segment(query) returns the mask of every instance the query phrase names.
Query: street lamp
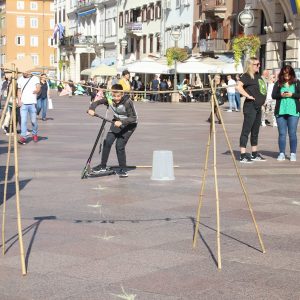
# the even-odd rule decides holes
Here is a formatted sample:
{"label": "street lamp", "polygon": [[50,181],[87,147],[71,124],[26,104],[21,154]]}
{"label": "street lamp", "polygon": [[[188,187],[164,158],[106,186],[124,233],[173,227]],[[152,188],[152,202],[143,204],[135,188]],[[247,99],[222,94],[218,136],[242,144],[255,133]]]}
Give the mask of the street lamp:
{"label": "street lamp", "polygon": [[[175,44],[175,48],[178,48],[178,42],[181,37],[182,33],[181,31],[181,27],[172,27],[171,32],[171,38],[174,40]],[[174,59],[174,67],[175,71],[174,76],[174,91],[178,90],[177,89],[177,61],[178,60]],[[175,95],[175,94],[176,93],[172,94]]]}
{"label": "street lamp", "polygon": [[239,13],[238,17],[238,21],[241,26],[245,28],[250,27],[254,22],[254,15],[252,11],[250,6],[245,6],[244,10]]}
{"label": "street lamp", "polygon": [[121,41],[122,54],[123,62],[123,67],[125,64],[125,50],[128,44],[127,40],[126,40],[124,37]]}

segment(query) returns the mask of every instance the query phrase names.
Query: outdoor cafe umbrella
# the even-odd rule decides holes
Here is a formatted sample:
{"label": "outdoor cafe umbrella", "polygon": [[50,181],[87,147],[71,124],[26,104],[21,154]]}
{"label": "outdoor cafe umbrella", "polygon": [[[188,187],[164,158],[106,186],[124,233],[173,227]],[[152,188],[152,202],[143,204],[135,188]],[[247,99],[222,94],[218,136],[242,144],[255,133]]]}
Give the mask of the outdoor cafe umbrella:
{"label": "outdoor cafe umbrella", "polygon": [[103,65],[99,65],[99,66],[81,71],[81,75],[87,75],[91,77],[100,76],[116,76],[117,74],[117,70],[115,67],[111,66]]}

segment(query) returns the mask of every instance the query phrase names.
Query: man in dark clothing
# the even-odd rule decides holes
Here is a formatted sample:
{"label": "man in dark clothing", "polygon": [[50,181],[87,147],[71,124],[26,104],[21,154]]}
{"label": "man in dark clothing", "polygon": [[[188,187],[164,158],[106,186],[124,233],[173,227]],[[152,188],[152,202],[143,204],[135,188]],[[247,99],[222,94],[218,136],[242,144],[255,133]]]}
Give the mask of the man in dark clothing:
{"label": "man in dark clothing", "polygon": [[112,111],[114,115],[112,124],[103,144],[103,149],[101,161],[101,164],[93,168],[93,173],[98,174],[103,173],[107,171],[107,163],[111,148],[111,147],[116,139],[116,151],[120,169],[118,173],[120,177],[127,177],[128,175],[126,171],[126,156],[125,147],[129,139],[133,133],[136,128],[137,124],[137,116],[134,105],[128,94],[124,95],[122,85],[118,84],[112,85],[112,90],[116,90],[112,94],[112,100],[104,98],[96,101],[92,102],[89,108],[88,113],[92,116],[94,116],[96,107],[101,104],[108,105]]}
{"label": "man in dark clothing", "polygon": [[150,101],[157,101],[158,94],[157,92],[159,89],[159,82],[157,74],[154,79],[151,81],[150,90],[154,93],[152,93]]}

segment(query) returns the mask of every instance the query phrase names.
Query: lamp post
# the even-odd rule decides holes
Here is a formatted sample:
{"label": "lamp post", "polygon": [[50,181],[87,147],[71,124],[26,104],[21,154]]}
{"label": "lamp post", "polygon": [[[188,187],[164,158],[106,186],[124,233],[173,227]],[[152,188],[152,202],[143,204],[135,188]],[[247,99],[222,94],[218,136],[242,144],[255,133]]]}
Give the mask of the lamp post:
{"label": "lamp post", "polygon": [[[180,39],[182,34],[181,29],[181,27],[172,27],[171,32],[171,38],[174,40],[175,44],[175,48],[178,48],[178,42]],[[174,59],[174,68],[175,72],[174,75],[174,91],[178,90],[177,89],[177,59]],[[174,92],[174,94],[173,92],[174,98],[176,93]]]}
{"label": "lamp post", "polygon": [[121,40],[122,56],[123,61],[122,63],[124,67],[125,64],[125,50],[128,44],[127,40],[124,38]]}
{"label": "lamp post", "polygon": [[238,17],[238,21],[241,26],[245,28],[249,27],[254,23],[254,19],[255,19],[250,6],[245,6],[244,10],[239,13]]}

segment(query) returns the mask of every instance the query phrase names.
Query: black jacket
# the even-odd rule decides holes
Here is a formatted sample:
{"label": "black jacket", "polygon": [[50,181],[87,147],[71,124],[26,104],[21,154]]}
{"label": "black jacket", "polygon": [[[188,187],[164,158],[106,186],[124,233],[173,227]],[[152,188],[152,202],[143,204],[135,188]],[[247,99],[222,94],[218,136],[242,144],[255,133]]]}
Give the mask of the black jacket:
{"label": "black jacket", "polygon": [[[95,101],[90,105],[89,109],[94,110],[95,110],[97,106],[103,104],[109,106],[112,111],[114,115],[113,117],[113,121],[121,121],[122,123],[122,130],[126,128],[127,126],[131,128],[132,126],[136,126],[137,122],[137,114],[133,103],[129,95],[125,94],[122,98],[120,102],[117,104],[113,102],[113,101],[109,103],[109,101],[105,98]],[[110,129],[114,132],[119,132],[121,128],[116,128],[113,123]]]}
{"label": "black jacket", "polygon": [[[280,90],[281,88],[279,85],[278,80],[274,85],[272,93],[272,99],[275,99],[276,101],[275,111],[275,115],[277,115],[279,114],[281,99],[284,99],[281,96]],[[299,112],[300,114],[300,81],[298,80],[296,80],[295,85],[295,92],[292,96],[292,98],[294,98],[296,105],[297,112]]]}

